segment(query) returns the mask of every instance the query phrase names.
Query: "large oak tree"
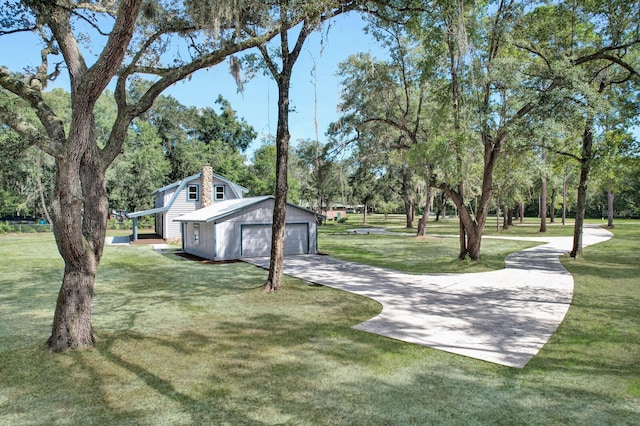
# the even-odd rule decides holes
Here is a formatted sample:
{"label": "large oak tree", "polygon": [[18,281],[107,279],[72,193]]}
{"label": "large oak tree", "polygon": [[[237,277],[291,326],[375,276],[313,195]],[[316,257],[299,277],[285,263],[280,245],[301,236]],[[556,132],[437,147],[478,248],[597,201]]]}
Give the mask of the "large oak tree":
{"label": "large oak tree", "polygon": [[[201,69],[213,66],[246,49],[261,45],[286,29],[282,25],[296,26],[303,18],[294,18],[285,22],[271,15],[270,5],[259,1],[217,1],[197,0],[170,2],[145,2],[141,0],[99,1],[76,2],[71,0],[26,1],[20,2],[8,0],[2,6],[3,28],[0,35],[7,38],[18,32],[29,32],[40,39],[39,61],[31,72],[18,72],[0,67],[0,90],[28,104],[38,117],[39,125],[27,122],[4,103],[0,105],[0,121],[21,135],[22,139],[46,152],[55,159],[56,177],[51,209],[53,228],[57,245],[65,264],[63,279],[56,306],[49,348],[56,351],[93,345],[95,340],[91,320],[92,299],[98,266],[103,254],[108,207],[104,173],[120,153],[132,120],[150,108],[154,100],[168,87]],[[68,75],[70,87],[71,117],[68,129],[43,96],[47,83],[64,72]],[[97,143],[95,107],[99,97],[110,83],[114,85],[114,96],[117,107],[117,115],[104,145]],[[142,75],[154,77],[154,83],[134,99],[128,97],[128,86]],[[87,55],[80,41],[92,39],[92,48],[99,53],[94,57]]]}

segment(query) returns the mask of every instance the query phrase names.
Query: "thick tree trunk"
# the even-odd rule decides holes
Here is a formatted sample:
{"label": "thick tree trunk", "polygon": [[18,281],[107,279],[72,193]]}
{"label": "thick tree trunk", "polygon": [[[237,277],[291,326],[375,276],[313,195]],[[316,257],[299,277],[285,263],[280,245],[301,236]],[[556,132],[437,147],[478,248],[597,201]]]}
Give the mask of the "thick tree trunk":
{"label": "thick tree trunk", "polygon": [[[480,260],[481,244],[484,226],[486,219],[486,215],[478,220],[473,220],[466,206],[463,205],[459,207],[460,228],[461,227],[460,233],[464,238],[464,249],[460,250],[459,259],[462,260],[468,258],[474,261]],[[463,243],[461,238],[460,243]]]}
{"label": "thick tree trunk", "polygon": [[89,117],[90,127],[77,130],[82,141],[94,141],[87,143],[78,142],[74,145],[84,150],[79,163],[66,159],[57,159],[57,168],[55,194],[52,204],[52,217],[54,233],[59,251],[65,263],[63,282],[58,296],[51,334],[48,343],[51,350],[56,352],[94,345],[95,340],[93,335],[91,322],[93,293],[98,266],[103,253],[107,219],[108,205],[103,172],[93,133],[93,119]]}
{"label": "thick tree trunk", "polygon": [[613,228],[614,226],[614,192],[610,190],[610,191],[607,192],[608,212],[608,227]]}
{"label": "thick tree trunk", "polygon": [[468,236],[467,248],[468,256],[472,261],[476,261],[480,260],[481,254],[481,248],[482,234],[477,228],[474,233]]}
{"label": "thick tree trunk", "polygon": [[573,258],[581,256],[583,248],[583,231],[586,203],[588,183],[592,154],[593,134],[592,136],[593,121],[593,117],[588,117],[586,121],[582,141],[582,148],[580,170],[580,175],[577,194],[577,200],[575,220],[574,231],[573,246],[570,255]]}
{"label": "thick tree trunk", "polygon": [[519,222],[522,224],[524,221],[525,211],[525,207],[523,202],[520,202],[519,205],[520,213],[519,218]]}
{"label": "thick tree trunk", "polygon": [[91,260],[87,259],[88,266],[91,270],[85,270],[81,264],[75,270],[76,265],[66,265],[62,286],[59,292],[53,321],[52,333],[48,341],[49,349],[56,352],[84,347],[93,346],[95,342],[91,324],[92,306],[92,300],[96,275]]}

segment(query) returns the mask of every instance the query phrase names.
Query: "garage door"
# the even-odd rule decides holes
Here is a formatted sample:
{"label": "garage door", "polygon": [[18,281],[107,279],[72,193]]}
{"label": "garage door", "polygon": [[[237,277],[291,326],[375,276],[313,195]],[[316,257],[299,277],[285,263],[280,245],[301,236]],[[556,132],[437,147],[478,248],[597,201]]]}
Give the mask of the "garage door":
{"label": "garage door", "polygon": [[[242,225],[242,257],[251,257],[270,256],[272,230],[271,225]],[[309,242],[308,237],[308,226],[305,222],[304,224],[287,224],[285,228],[285,240],[284,255],[304,254],[308,253]]]}

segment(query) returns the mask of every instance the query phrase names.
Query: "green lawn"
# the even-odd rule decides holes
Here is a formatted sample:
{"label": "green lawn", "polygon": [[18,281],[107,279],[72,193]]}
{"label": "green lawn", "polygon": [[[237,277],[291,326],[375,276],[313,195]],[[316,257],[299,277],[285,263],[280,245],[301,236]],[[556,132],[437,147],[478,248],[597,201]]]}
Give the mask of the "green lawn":
{"label": "green lawn", "polygon": [[[428,223],[426,238],[414,238],[417,222],[412,229],[407,230],[404,215],[388,215],[386,221],[383,215],[370,215],[367,224],[330,222],[320,227],[319,247],[320,251],[341,259],[394,269],[415,274],[430,272],[441,273],[482,272],[504,268],[505,258],[508,254],[534,246],[533,242],[487,239],[482,242],[482,253],[480,262],[461,262],[457,260],[459,249],[457,236],[459,231],[458,220],[453,218]],[[512,226],[507,230],[496,230],[495,219],[486,225],[485,236],[507,236],[540,237],[571,236],[573,232],[573,221],[563,226],[559,223],[549,223],[545,234],[539,233],[539,220],[529,219],[523,223]],[[383,228],[394,233],[391,235],[378,235],[357,230],[368,228]],[[360,217],[351,214],[351,219]]]}
{"label": "green lawn", "polygon": [[[350,327],[379,313],[380,305],[361,297],[287,278],[281,291],[267,295],[260,289],[267,272],[242,263],[207,265],[187,261],[170,254],[157,254],[147,247],[107,247],[101,266],[95,296],[94,325],[98,340],[96,348],[53,355],[45,347],[63,267],[50,234],[0,235],[0,425],[78,424],[145,424],[294,424],[298,425],[445,424],[587,424],[636,425],[640,414],[640,223],[618,221],[612,241],[587,248],[584,260],[562,260],[575,276],[575,297],[567,317],[545,348],[523,369],[513,369],[397,341],[354,330]],[[446,264],[447,241],[456,249],[457,240],[367,236],[370,246],[387,246],[386,255],[399,265],[408,252],[430,259],[426,264]],[[320,249],[328,242],[351,244],[354,236],[323,235]],[[484,242],[483,247],[495,257],[502,254]]]}

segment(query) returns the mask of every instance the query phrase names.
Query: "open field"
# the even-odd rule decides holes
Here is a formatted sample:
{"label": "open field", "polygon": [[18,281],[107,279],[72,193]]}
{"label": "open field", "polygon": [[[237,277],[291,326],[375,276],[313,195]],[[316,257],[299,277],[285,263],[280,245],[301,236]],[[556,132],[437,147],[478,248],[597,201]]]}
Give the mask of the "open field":
{"label": "open field", "polygon": [[[378,313],[378,304],[357,296],[287,278],[281,291],[267,295],[260,289],[267,272],[243,263],[208,265],[184,260],[171,253],[159,254],[145,246],[107,247],[99,272],[93,319],[99,344],[93,349],[53,355],[45,347],[63,268],[51,234],[1,235],[0,245],[0,424],[118,424],[129,425],[152,424],[339,424],[360,425],[383,424],[597,424],[636,425],[640,413],[640,222],[617,221],[613,240],[587,248],[583,260],[562,259],[575,278],[574,303],[561,327],[538,355],[523,370],[512,369],[356,331],[350,327]],[[425,238],[365,235],[371,247],[386,246],[386,256],[401,267],[402,259],[425,258],[430,261],[415,262],[407,268],[429,265],[439,271],[455,269],[456,263],[445,254],[458,249],[456,238]],[[327,234],[320,240],[320,249],[339,251],[342,237],[344,250],[372,258],[363,248],[350,246],[360,236]],[[501,257],[503,248],[483,242],[487,256]],[[482,268],[500,267],[498,259]],[[462,268],[479,271],[461,261]]]}

